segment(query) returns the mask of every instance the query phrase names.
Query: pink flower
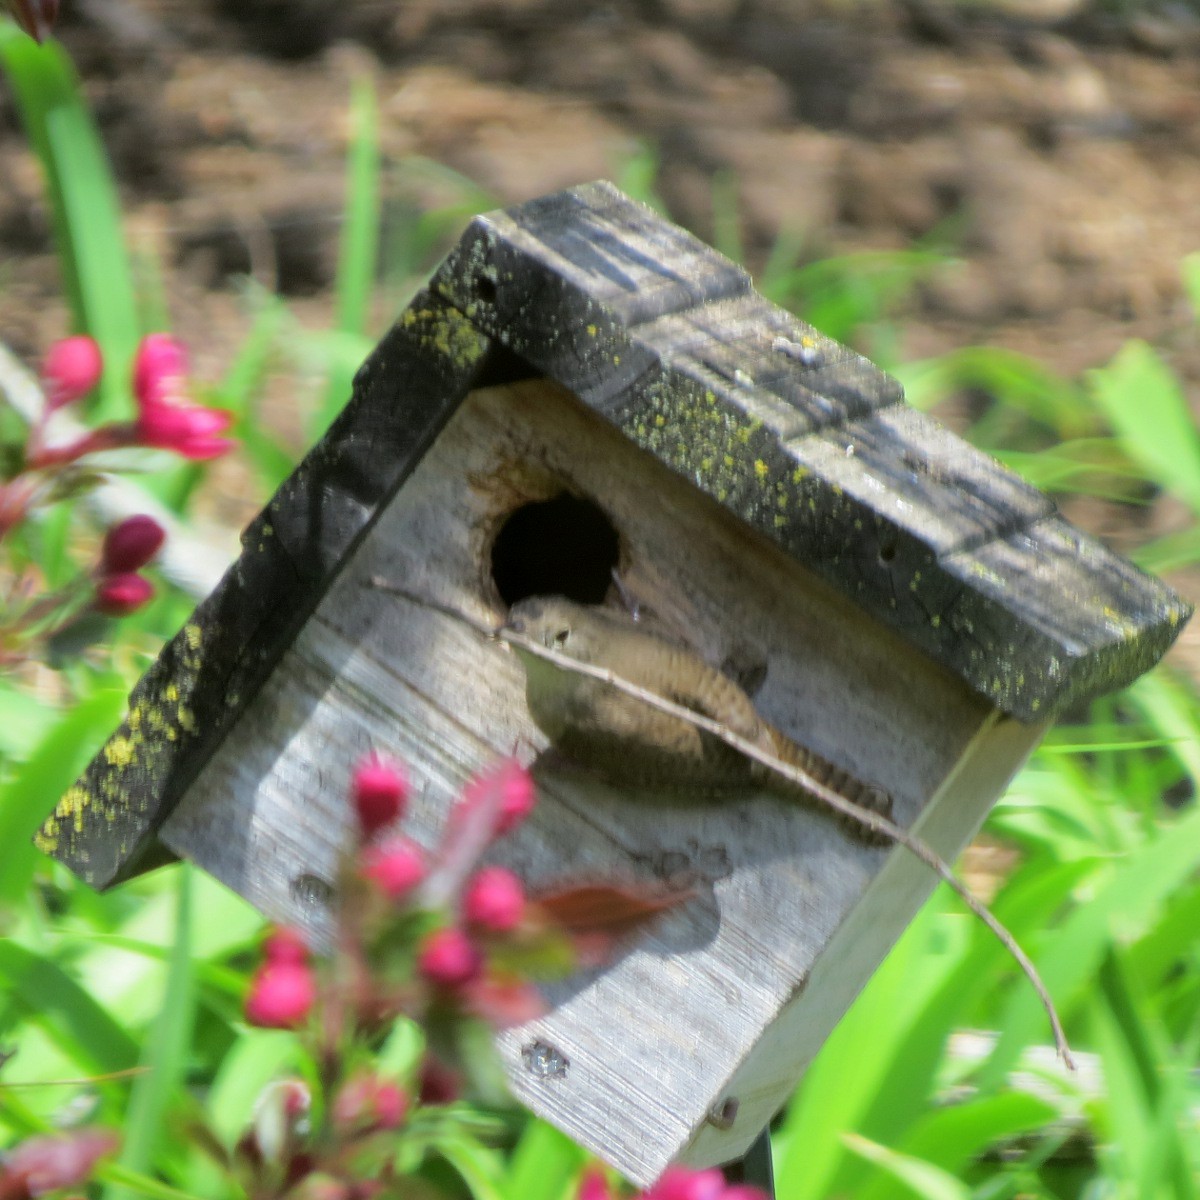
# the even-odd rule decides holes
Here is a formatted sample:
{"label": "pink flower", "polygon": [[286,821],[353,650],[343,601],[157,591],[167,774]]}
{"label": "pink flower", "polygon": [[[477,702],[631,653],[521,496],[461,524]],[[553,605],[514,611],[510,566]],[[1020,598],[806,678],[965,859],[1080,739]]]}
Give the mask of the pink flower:
{"label": "pink flower", "polygon": [[525,895],[523,885],[517,876],[503,867],[486,867],[477,872],[469,882],[464,894],[462,908],[464,918],[469,925],[488,932],[501,933],[510,931],[520,924],[525,911]]}
{"label": "pink flower", "polygon": [[133,390],[139,413],[133,432],[135,444],[168,449],[194,461],[216,458],[236,444],[232,440],[221,436],[232,422],[232,413],[189,403],[187,383],[188,363],[185,347],[178,340],[166,334],[158,333],[143,338],[134,361]]}
{"label": "pink flower", "polygon": [[267,963],[276,964],[303,965],[308,962],[308,946],[302,934],[297,930],[285,927],[276,927],[270,934],[264,943],[263,950],[264,958]]}
{"label": "pink flower", "polygon": [[404,1091],[393,1082],[368,1074],[362,1074],[346,1082],[334,1099],[332,1114],[334,1125],[348,1132],[368,1132],[397,1129],[403,1124],[408,1112],[408,1098]]}
{"label": "pink flower", "polygon": [[437,930],[426,937],[419,950],[417,964],[419,973],[427,980],[437,986],[451,989],[461,987],[478,976],[483,967],[483,956],[462,930],[450,927]]}
{"label": "pink flower", "polygon": [[256,973],[245,1006],[246,1019],[253,1025],[268,1028],[294,1028],[305,1020],[316,999],[316,986],[314,977],[307,964],[285,961],[269,961]]}
{"label": "pink flower", "polygon": [[6,1158],[0,1171],[0,1195],[7,1200],[26,1200],[44,1193],[82,1184],[88,1179],[96,1163],[100,1158],[116,1149],[119,1139],[115,1132],[85,1128],[69,1135],[33,1137],[17,1146]]}
{"label": "pink flower", "polygon": [[135,572],[124,572],[103,577],[97,582],[92,607],[104,615],[118,617],[127,616],[143,607],[154,595],[153,585],[146,579]]}
{"label": "pink flower", "polygon": [[140,410],[135,426],[136,444],[170,450],[190,460],[197,461],[213,459],[225,453],[236,444],[233,439],[220,436],[232,423],[232,414],[226,411],[194,405],[181,405],[163,403],[147,405]]}
{"label": "pink flower", "polygon": [[363,835],[369,837],[400,817],[405,809],[410,789],[404,768],[373,752],[359,765],[354,774],[351,789],[351,798]]}
{"label": "pink flower", "polygon": [[106,576],[136,571],[156,556],[165,539],[165,532],[161,525],[148,515],[135,515],[110,528],[105,536],[101,558],[101,570]]}
{"label": "pink flower", "polygon": [[51,412],[80,399],[95,387],[101,377],[103,362],[100,348],[93,338],[85,335],[79,335],[59,340],[52,345],[46,355],[42,367],[42,375],[47,411]]}
{"label": "pink flower", "polygon": [[405,897],[424,880],[427,870],[424,854],[419,846],[409,838],[397,836],[369,846],[363,851],[360,868],[361,875],[375,884],[390,900],[399,901]]}

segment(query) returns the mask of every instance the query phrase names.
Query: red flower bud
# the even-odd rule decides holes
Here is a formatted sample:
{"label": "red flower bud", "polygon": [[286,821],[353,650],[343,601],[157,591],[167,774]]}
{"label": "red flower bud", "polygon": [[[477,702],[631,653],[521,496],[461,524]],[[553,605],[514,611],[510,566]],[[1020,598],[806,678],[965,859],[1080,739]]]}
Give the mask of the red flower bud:
{"label": "red flower bud", "polygon": [[402,767],[373,752],[355,770],[352,781],[351,798],[363,836],[369,837],[400,817],[404,811],[409,793],[408,779]]}
{"label": "red flower bud", "polygon": [[612,1191],[609,1187],[602,1170],[595,1166],[587,1168],[580,1182],[577,1200],[614,1200]]}
{"label": "red flower bud", "polygon": [[360,869],[361,875],[372,882],[391,900],[398,901],[410,894],[424,879],[428,871],[423,852],[417,844],[408,838],[397,836],[369,846],[363,851]]}
{"label": "red flower bud", "polygon": [[418,970],[425,979],[439,987],[450,988],[460,987],[478,976],[483,966],[483,956],[462,930],[451,927],[437,930],[427,936],[421,946],[417,962]]}
{"label": "red flower bud", "polygon": [[109,529],[104,540],[101,559],[101,571],[108,576],[137,571],[155,557],[165,540],[165,532],[161,525],[148,515],[134,515]]}
{"label": "red flower bud", "polygon": [[653,1186],[643,1194],[642,1200],[766,1200],[765,1194],[759,1189],[743,1185],[729,1185],[720,1171],[716,1169],[698,1170],[677,1165],[668,1168]]}
{"label": "red flower bud", "polygon": [[47,410],[52,411],[79,400],[96,386],[102,374],[102,356],[98,345],[92,337],[79,335],[59,340],[52,345],[46,355],[42,367],[42,374]]}
{"label": "red flower bud", "polygon": [[263,945],[264,958],[267,963],[276,964],[302,965],[308,962],[308,946],[302,934],[297,930],[285,927],[276,927],[269,935]]}
{"label": "red flower bud", "polygon": [[146,579],[134,572],[124,572],[103,577],[96,585],[93,607],[102,614],[117,617],[127,616],[143,607],[154,595],[153,585]]}
{"label": "red flower bud", "polygon": [[445,1063],[428,1053],[422,1062],[419,1073],[418,1100],[421,1105],[437,1105],[449,1103],[459,1098],[463,1089],[463,1080],[461,1075]]}
{"label": "red flower bud", "polygon": [[521,922],[525,909],[525,897],[523,885],[517,876],[503,867],[486,867],[477,872],[467,885],[464,895],[462,909],[464,918],[468,924],[484,931],[498,933],[511,931]]}
{"label": "red flower bud", "polygon": [[294,1028],[306,1019],[316,999],[316,986],[314,976],[306,964],[283,961],[269,962],[261,968],[254,978],[245,1006],[246,1019],[253,1025],[268,1028]]}

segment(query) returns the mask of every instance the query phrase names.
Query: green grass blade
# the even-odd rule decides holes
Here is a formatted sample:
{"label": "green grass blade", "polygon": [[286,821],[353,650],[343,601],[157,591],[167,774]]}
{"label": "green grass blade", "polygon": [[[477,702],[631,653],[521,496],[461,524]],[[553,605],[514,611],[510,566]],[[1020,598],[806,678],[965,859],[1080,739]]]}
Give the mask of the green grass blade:
{"label": "green grass blade", "polygon": [[347,171],[347,205],[340,245],[335,297],[335,327],[345,332],[364,334],[367,330],[370,300],[376,272],[380,216],[380,153],[377,103],[373,85],[368,79],[359,79],[354,86],[351,107],[351,142]]}
{"label": "green grass blade", "polygon": [[[1044,938],[1035,959],[1046,985],[1064,1011],[1087,987],[1108,951],[1116,927],[1130,928],[1149,920],[1154,910],[1186,882],[1200,860],[1200,812],[1192,811],[1115,867],[1107,884],[1097,884],[1087,906],[1078,909]],[[997,1087],[1015,1063],[1023,1047],[1040,1036],[1044,1017],[1036,998],[1023,988],[1011,998],[997,1045],[980,1076],[981,1087]]]}
{"label": "green grass blade", "polygon": [[908,1194],[928,1200],[970,1200],[970,1188],[952,1175],[933,1164],[913,1156],[902,1154],[855,1134],[846,1134],[845,1140],[849,1150],[887,1172],[905,1187]]}
{"label": "green grass blade", "polygon": [[[373,84],[368,80],[360,80],[354,85],[351,108],[352,135],[347,168],[346,217],[340,241],[338,273],[335,288],[335,327],[341,333],[363,337],[367,332],[370,303],[374,291],[380,232],[380,154],[377,104]],[[323,404],[317,418],[319,432],[327,428],[349,398],[353,376],[360,359],[351,368],[336,359],[330,373]]]}
{"label": "green grass blade", "polygon": [[39,46],[9,22],[0,22],[0,62],[14,90],[24,127],[45,174],[63,280],[77,330],[91,333],[101,345],[106,365],[96,415],[109,420],[128,411],[129,368],[139,332],[133,277],[122,231],[119,198],[98,132],[83,99],[74,70],[64,51],[53,41]]}
{"label": "green grass blade", "polygon": [[[191,868],[183,867],[177,873],[176,935],[160,1012],[147,1043],[143,1064],[148,1070],[136,1078],[131,1094],[119,1164],[129,1170],[145,1174],[150,1167],[166,1129],[166,1114],[186,1069],[195,1009],[195,981],[192,963],[191,931],[192,919],[191,892]],[[129,1200],[135,1193],[125,1185],[110,1185],[104,1191],[105,1200]]]}

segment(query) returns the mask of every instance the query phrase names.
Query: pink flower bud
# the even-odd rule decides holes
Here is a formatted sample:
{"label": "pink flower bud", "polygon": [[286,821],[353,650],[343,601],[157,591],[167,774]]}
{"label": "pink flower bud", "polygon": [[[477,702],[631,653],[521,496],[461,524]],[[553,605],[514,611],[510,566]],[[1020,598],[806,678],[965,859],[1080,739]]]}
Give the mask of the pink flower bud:
{"label": "pink flower bud", "polygon": [[268,961],[254,977],[245,1007],[246,1018],[253,1025],[268,1028],[294,1028],[306,1019],[316,999],[316,986],[313,974],[307,965],[284,961],[272,962]]}
{"label": "pink flower bud", "polygon": [[722,1200],[737,1197],[741,1200],[748,1200],[752,1197],[766,1200],[760,1190],[739,1185],[730,1188],[720,1170],[715,1169],[699,1170],[673,1165],[667,1169],[659,1179],[644,1195],[643,1200]]}
{"label": "pink flower bud", "polygon": [[483,965],[483,956],[462,930],[451,927],[437,930],[427,936],[421,946],[418,956],[417,964],[419,973],[431,983],[443,988],[455,988],[463,986],[479,975]]}
{"label": "pink flower bud", "polygon": [[154,595],[153,585],[146,579],[135,572],[124,572],[103,577],[96,585],[93,609],[105,615],[119,617],[127,616],[143,607]]}
{"label": "pink flower bud", "polygon": [[404,811],[409,793],[408,778],[402,767],[373,752],[354,771],[351,788],[351,798],[363,836],[369,837],[400,817]]}
{"label": "pink flower bud", "polygon": [[308,962],[308,946],[302,934],[297,930],[285,927],[276,927],[269,935],[263,945],[264,958],[267,963],[276,964],[302,965]]}
{"label": "pink flower bud", "polygon": [[522,883],[516,875],[502,867],[486,867],[477,872],[466,887],[462,907],[464,918],[469,925],[488,932],[499,933],[511,931],[521,922],[525,909],[525,896]]}
{"label": "pink flower bud", "polygon": [[614,1200],[612,1191],[609,1186],[602,1171],[597,1167],[588,1167],[584,1173],[580,1182],[577,1200]]}
{"label": "pink flower bud", "polygon": [[101,558],[101,571],[108,576],[137,571],[155,557],[165,540],[165,532],[161,525],[148,515],[134,515],[109,529],[104,540]]}
{"label": "pink flower bud", "polygon": [[405,837],[397,836],[366,847],[362,854],[360,870],[361,875],[373,883],[391,900],[398,901],[410,894],[426,877],[427,868],[423,852],[416,843]]}
{"label": "pink flower bud", "polygon": [[79,400],[95,387],[101,376],[103,363],[100,349],[94,339],[84,334],[59,340],[52,345],[46,355],[42,367],[42,376],[48,412]]}
{"label": "pink flower bud", "polygon": [[154,333],[143,338],[138,347],[133,366],[133,391],[139,409],[167,404],[182,398],[189,366],[187,352],[181,341],[166,333]]}
{"label": "pink flower bud", "polygon": [[359,1133],[398,1129],[403,1123],[408,1113],[408,1098],[404,1091],[393,1082],[368,1074],[362,1074],[348,1081],[335,1097],[332,1110],[334,1126],[345,1132]]}

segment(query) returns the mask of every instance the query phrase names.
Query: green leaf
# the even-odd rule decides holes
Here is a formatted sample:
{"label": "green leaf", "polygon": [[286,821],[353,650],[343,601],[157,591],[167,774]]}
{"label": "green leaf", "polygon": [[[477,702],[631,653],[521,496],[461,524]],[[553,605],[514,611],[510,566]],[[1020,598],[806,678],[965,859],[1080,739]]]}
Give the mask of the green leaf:
{"label": "green leaf", "polygon": [[208,1094],[206,1107],[213,1132],[226,1147],[231,1149],[250,1124],[256,1104],[266,1086],[295,1064],[299,1051],[297,1036],[291,1032],[247,1029],[237,1039],[223,1057]]}
{"label": "green leaf", "polygon": [[531,1119],[510,1157],[504,1191],[513,1200],[564,1200],[573,1194],[580,1172],[588,1159],[587,1153],[563,1133],[542,1121]]}
{"label": "green leaf", "polygon": [[1200,514],[1200,435],[1178,380],[1149,345],[1136,339],[1127,343],[1107,366],[1088,375],[1091,392],[1131,457],[1145,467],[1148,478],[1170,490],[1186,501],[1195,513]]}
{"label": "green leaf", "polygon": [[[475,1200],[507,1200],[503,1184],[502,1159],[493,1151],[485,1148],[471,1138],[455,1134],[447,1134],[436,1141],[436,1150],[456,1171]],[[509,1200],[520,1200],[514,1194]]]}
{"label": "green leaf", "polygon": [[0,790],[0,844],[5,850],[0,856],[0,903],[15,903],[27,892],[39,854],[31,843],[34,833],[119,722],[126,703],[125,691],[105,687],[63,714],[15,777]]}
{"label": "green leaf", "polygon": [[46,1031],[53,1041],[86,1071],[100,1073],[120,1071],[137,1065],[138,1047],[121,1025],[51,958],[8,940],[0,942],[0,979],[5,984],[0,993],[7,992],[23,1006],[27,1017]]}

